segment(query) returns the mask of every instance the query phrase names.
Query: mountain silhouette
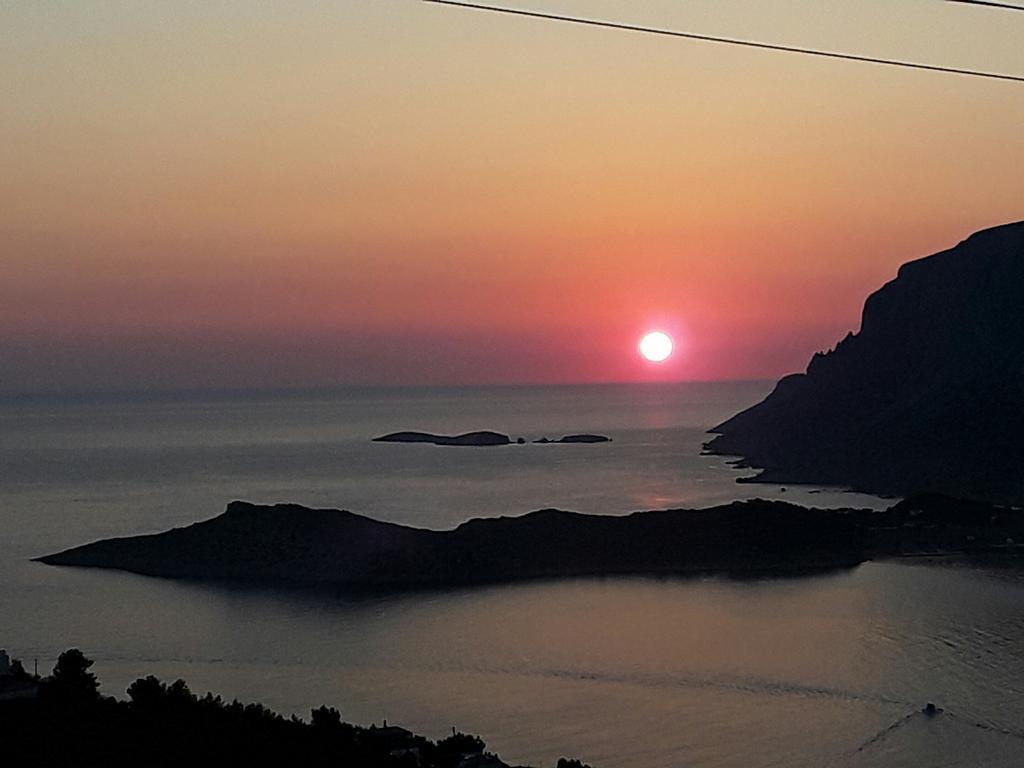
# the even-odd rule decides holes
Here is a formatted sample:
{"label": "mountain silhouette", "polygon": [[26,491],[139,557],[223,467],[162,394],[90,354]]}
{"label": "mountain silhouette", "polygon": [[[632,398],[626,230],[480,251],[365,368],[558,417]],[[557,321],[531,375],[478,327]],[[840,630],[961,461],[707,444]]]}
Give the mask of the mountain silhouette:
{"label": "mountain silhouette", "polygon": [[1024,221],[978,232],[952,249],[902,265],[896,278],[866,299],[859,333],[851,333],[831,351],[814,355],[805,373],[784,377],[765,400],[710,430],[718,435],[704,446],[712,453],[742,457],[738,465],[763,470],[749,481],[842,485],[869,492],[904,495],[925,490],[1015,503],[1024,500],[1024,267]]}

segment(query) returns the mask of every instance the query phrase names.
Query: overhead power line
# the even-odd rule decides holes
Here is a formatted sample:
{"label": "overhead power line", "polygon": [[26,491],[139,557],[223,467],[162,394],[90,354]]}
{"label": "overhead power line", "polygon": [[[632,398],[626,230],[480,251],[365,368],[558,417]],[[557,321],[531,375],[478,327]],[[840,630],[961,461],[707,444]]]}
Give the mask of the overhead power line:
{"label": "overhead power line", "polygon": [[776,44],[765,42],[709,35],[642,26],[589,18],[578,17],[456,0],[421,0],[427,3],[464,8],[500,14],[567,23],[578,25],[627,31],[757,49],[904,68],[1004,81],[1024,83],[1024,76],[1006,74],[874,57],[824,50]]}
{"label": "overhead power line", "polygon": [[1024,11],[1024,6],[986,0],[946,0],[950,2],[969,5],[980,6],[1019,11]]}

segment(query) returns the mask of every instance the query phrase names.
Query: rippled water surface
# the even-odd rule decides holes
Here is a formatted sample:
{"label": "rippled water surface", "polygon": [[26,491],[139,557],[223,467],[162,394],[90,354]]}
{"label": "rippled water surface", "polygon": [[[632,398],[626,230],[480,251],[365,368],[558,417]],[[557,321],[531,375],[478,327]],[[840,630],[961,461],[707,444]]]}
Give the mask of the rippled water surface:
{"label": "rippled water surface", "polygon": [[[738,582],[718,580],[588,579],[355,599],[333,594],[237,589],[172,582],[113,572],[53,568],[31,563],[27,558],[103,536],[158,530],[213,516],[233,497],[342,507],[401,522],[445,529],[473,516],[517,513],[548,505],[614,515],[641,508],[705,505],[756,494],[818,504],[883,505],[881,500],[835,492],[743,486],[722,459],[698,456],[704,429],[766,394],[766,384],[615,387],[344,391],[311,395],[191,397],[144,401],[19,402],[0,405],[0,616],[0,645],[47,670],[59,650],[75,644],[92,656],[107,692],[117,694],[142,673],[186,678],[195,689],[262,701],[279,710],[303,714],[319,703],[335,704],[354,722],[389,720],[438,737],[454,726],[480,734],[508,760],[546,766],[565,753],[602,766],[887,766],[1022,765],[1024,753],[1024,581],[1012,563],[872,563],[850,571],[803,579]],[[526,438],[594,430],[614,437],[610,445],[459,449],[370,443],[369,437],[399,428],[454,432],[488,427]],[[946,710],[932,719],[917,712],[927,700]]]}

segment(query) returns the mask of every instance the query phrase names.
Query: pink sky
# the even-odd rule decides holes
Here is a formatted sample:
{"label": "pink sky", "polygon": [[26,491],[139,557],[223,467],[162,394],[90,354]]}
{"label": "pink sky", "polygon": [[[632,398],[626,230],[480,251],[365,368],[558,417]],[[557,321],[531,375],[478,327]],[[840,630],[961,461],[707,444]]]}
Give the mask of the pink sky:
{"label": "pink sky", "polygon": [[[0,68],[14,85],[0,109],[0,236],[4,242],[0,283],[0,391],[515,382],[635,381],[774,377],[803,368],[809,356],[858,326],[862,300],[907,261],[952,245],[977,229],[1023,218],[1024,86],[732,50],[382,0],[327,8],[229,2],[180,8],[172,4],[7,4],[0,15],[13,43],[0,49]],[[587,3],[587,13],[630,21],[964,66],[1024,72],[1019,32],[1004,16],[941,5],[782,1],[772,12],[731,1],[696,8],[655,0],[627,13],[616,2]],[[635,352],[640,335],[654,326],[673,333],[679,352],[662,367],[645,363]]]}

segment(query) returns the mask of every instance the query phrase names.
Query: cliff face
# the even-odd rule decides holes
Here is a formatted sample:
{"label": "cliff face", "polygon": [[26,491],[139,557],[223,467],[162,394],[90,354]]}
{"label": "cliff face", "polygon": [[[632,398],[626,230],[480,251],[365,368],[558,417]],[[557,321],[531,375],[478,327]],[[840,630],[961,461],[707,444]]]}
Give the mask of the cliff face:
{"label": "cliff face", "polygon": [[1024,451],[1020,438],[1024,424],[1024,221],[979,232],[950,250],[903,265],[895,279],[870,296],[865,303],[860,333],[848,335],[832,352],[814,355],[805,373],[783,378],[768,398],[711,430],[718,435],[705,446],[712,452],[743,457],[743,465],[764,469],[756,480],[848,485],[870,492],[904,494],[920,491],[936,491],[1003,500],[1024,500]]}

